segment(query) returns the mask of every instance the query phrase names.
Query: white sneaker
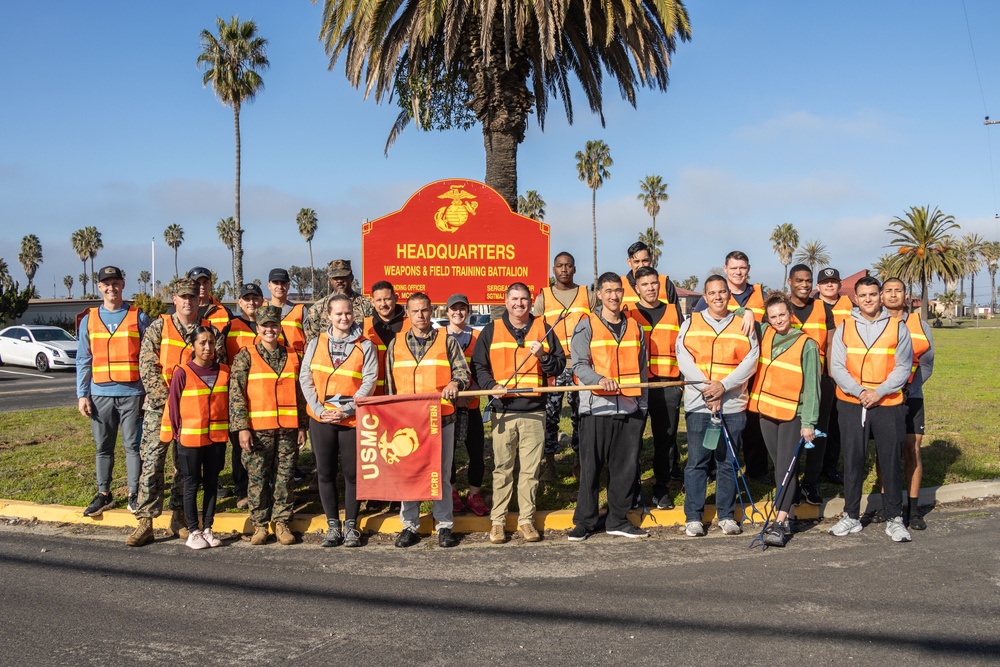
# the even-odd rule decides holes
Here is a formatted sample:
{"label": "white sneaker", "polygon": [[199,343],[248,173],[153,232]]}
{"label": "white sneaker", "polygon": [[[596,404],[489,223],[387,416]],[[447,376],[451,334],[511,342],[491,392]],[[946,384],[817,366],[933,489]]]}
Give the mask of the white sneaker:
{"label": "white sneaker", "polygon": [[897,517],[886,522],[885,531],[887,535],[891,537],[892,541],[897,542],[911,542],[911,536],[907,529],[904,525],[901,517]]}
{"label": "white sneaker", "polygon": [[685,532],[686,536],[705,536],[704,524],[700,521],[690,521],[686,523]]}
{"label": "white sneaker", "polygon": [[201,531],[201,533],[203,538],[209,547],[219,547],[222,543],[220,539],[215,536],[211,528],[207,528]]}
{"label": "white sneaker", "polygon": [[723,519],[718,522],[720,528],[725,535],[737,535],[743,532],[740,525],[732,519]]}
{"label": "white sneaker", "polygon": [[192,549],[197,550],[209,548],[209,544],[202,535],[202,531],[198,530],[190,532],[186,542],[186,546]]}
{"label": "white sneaker", "polygon": [[864,528],[859,519],[854,519],[844,514],[839,521],[830,528],[828,532],[833,535],[838,536],[845,536],[852,533],[858,533]]}

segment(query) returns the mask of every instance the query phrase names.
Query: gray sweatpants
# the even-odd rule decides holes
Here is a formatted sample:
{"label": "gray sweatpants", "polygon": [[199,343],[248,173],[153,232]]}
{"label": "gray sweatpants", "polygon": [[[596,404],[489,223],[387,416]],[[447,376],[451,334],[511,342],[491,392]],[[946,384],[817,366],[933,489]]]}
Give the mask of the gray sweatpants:
{"label": "gray sweatpants", "polygon": [[141,410],[144,396],[119,397],[103,396],[91,396],[92,409],[91,418],[92,430],[96,446],[96,481],[99,492],[106,493],[110,491],[116,441],[120,430],[126,455],[127,481],[130,495],[137,493],[141,463],[139,452],[139,443],[142,418]]}
{"label": "gray sweatpants", "polygon": [[[443,426],[441,433],[442,459],[441,490],[442,498],[433,502],[432,512],[436,525],[435,530],[439,531],[444,528],[453,528],[453,508],[452,489],[450,481],[450,474],[454,450],[454,438],[455,422]],[[401,505],[400,519],[404,527],[417,533],[419,526],[420,501],[403,501]]]}

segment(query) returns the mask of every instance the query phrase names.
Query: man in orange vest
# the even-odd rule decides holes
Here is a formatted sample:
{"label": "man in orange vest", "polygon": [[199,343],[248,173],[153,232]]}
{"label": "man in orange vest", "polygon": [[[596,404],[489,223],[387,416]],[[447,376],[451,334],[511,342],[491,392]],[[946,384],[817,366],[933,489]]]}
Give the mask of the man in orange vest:
{"label": "man in orange vest", "polygon": [[305,348],[305,337],[304,330],[305,308],[303,304],[296,304],[288,299],[290,283],[290,277],[287,270],[282,268],[274,268],[269,272],[268,281],[268,288],[270,295],[270,305],[279,308],[281,312],[281,325],[284,344],[293,348],[301,357]]}
{"label": "man in orange vest", "polygon": [[[835,384],[826,371],[826,359],[833,333],[836,327],[830,306],[820,299],[811,298],[813,287],[813,275],[809,265],[797,264],[791,267],[788,278],[789,298],[792,305],[791,325],[809,336],[818,346],[822,373],[818,422],[814,426],[822,433],[828,432],[829,415],[835,398]],[[825,459],[826,437],[818,437],[813,440],[814,448],[806,450],[803,479],[799,489],[801,498],[810,504],[821,505],[822,499],[818,486]],[[828,476],[833,482],[837,481],[835,466]]]}
{"label": "man in orange vest", "polygon": [[[714,416],[720,412],[725,421],[734,449],[738,449],[746,422],[746,408],[748,401],[748,385],[757,367],[759,350],[756,334],[752,330],[749,336],[743,333],[741,321],[729,309],[730,295],[726,278],[714,274],[705,281],[704,295],[708,308],[694,313],[682,324],[676,344],[677,359],[681,373],[687,381],[703,381],[701,385],[686,385],[684,392],[684,408],[688,440],[688,459],[685,471],[685,496],[686,536],[705,535],[703,520],[709,462],[713,458],[717,464],[716,501],[718,524],[724,534],[735,535],[743,531],[734,516],[737,489],[732,464],[734,454],[712,426]],[[706,431],[716,434],[706,440]]]}
{"label": "man in orange vest", "polygon": [[[827,267],[820,270],[818,275],[817,288],[819,299],[831,307],[835,326],[839,326],[845,320],[850,318],[854,303],[848,296],[840,294],[842,282],[839,271],[835,268]],[[841,449],[839,423],[837,408],[837,402],[834,398],[831,403],[827,423],[827,435],[822,473],[831,483],[843,485],[843,476],[838,470],[840,463]],[[824,377],[830,375],[827,369]],[[835,386],[831,386],[831,391],[835,391]]]}
{"label": "man in orange vest", "polygon": [[903,523],[914,530],[925,530],[926,524],[919,512],[918,504],[922,475],[921,447],[924,430],[924,401],[923,386],[933,373],[934,347],[930,327],[926,321],[921,319],[918,312],[907,313],[905,306],[905,286],[899,278],[889,278],[883,285],[882,301],[890,315],[903,321],[910,333],[914,356],[909,380],[904,391],[906,408],[906,445],[903,451],[904,471],[904,482],[908,495],[908,504],[903,509]]}
{"label": "man in orange vest", "polygon": [[[631,307],[640,300],[636,287],[636,272],[639,268],[652,266],[652,256],[649,246],[640,240],[629,246],[627,250],[627,262],[630,268],[629,272],[622,276],[623,296],[623,307]],[[666,274],[658,274],[661,295],[671,303],[677,303],[676,287]]]}
{"label": "man in orange vest", "polygon": [[830,372],[837,385],[838,410],[844,460],[844,515],[828,532],[839,537],[861,531],[860,508],[862,488],[865,477],[868,440],[873,437],[883,480],[882,502],[886,523],[885,532],[895,542],[909,542],[911,537],[901,517],[901,456],[906,438],[906,408],[902,391],[910,377],[914,349],[906,324],[890,314],[881,303],[881,284],[874,278],[866,275],[854,285],[858,305],[850,318],[837,327],[831,347]]}
{"label": "man in orange vest", "polygon": [[645,339],[641,326],[622,309],[624,291],[620,276],[612,272],[601,274],[597,282],[597,291],[601,304],[589,315],[581,319],[574,331],[571,345],[573,369],[580,385],[601,385],[601,390],[581,391],[580,487],[574,518],[575,526],[568,535],[569,541],[583,541],[598,529],[600,477],[606,462],[608,468],[607,511],[605,529],[608,534],[630,538],[648,537],[648,533],[630,522],[627,515],[632,503],[632,489],[636,477],[638,456],[647,408],[647,389],[636,386],[647,381],[647,355]]}
{"label": "man in orange vest", "polygon": [[[635,270],[636,290],[640,298],[628,314],[639,323],[645,335],[648,354],[648,374],[650,382],[680,380],[681,376],[676,357],[676,341],[683,318],[678,301],[661,300],[660,281],[656,269],[645,265]],[[648,392],[648,413],[652,431],[654,456],[653,461],[654,481],[651,503],[659,509],[672,509],[674,505],[668,487],[669,480],[683,481],[683,472],[680,467],[677,440],[682,386],[672,387],[650,388]],[[633,507],[641,502],[641,490],[637,473]]]}
{"label": "man in orange vest", "polygon": [[[433,515],[436,525],[439,547],[456,547],[457,541],[452,534],[453,522],[453,504],[449,472],[454,452],[455,415],[453,405],[459,391],[466,389],[470,381],[470,372],[463,353],[456,340],[441,329],[431,327],[432,308],[429,296],[418,291],[408,298],[406,308],[410,323],[410,329],[396,338],[386,355],[386,394],[417,394],[416,387],[432,387],[441,392],[442,402],[441,438],[442,466],[441,499],[433,502]],[[418,543],[420,501],[401,502],[400,519],[404,527],[394,544],[399,548],[405,548]]]}
{"label": "man in orange vest", "polygon": [[231,318],[230,312],[218,301],[214,297],[212,293],[213,284],[211,271],[205,267],[197,266],[190,269],[186,277],[196,282],[199,292],[198,314],[199,319],[206,319],[217,329],[222,332]]}
{"label": "man in orange vest", "polygon": [[508,286],[505,303],[506,311],[502,317],[487,324],[480,334],[472,356],[472,367],[476,383],[483,389],[496,390],[491,421],[494,459],[491,543],[498,544],[506,541],[505,527],[508,507],[513,494],[515,458],[520,460],[520,473],[517,483],[518,507],[518,531],[528,543],[542,539],[534,525],[535,504],[539,471],[544,443],[545,398],[537,393],[505,394],[505,389],[539,388],[564,371],[565,359],[561,345],[554,331],[549,331],[544,319],[531,314],[531,296],[527,286],[519,282]]}
{"label": "man in orange vest", "polygon": [[842,282],[839,272],[836,268],[822,268],[818,275],[817,288],[819,298],[831,306],[835,324],[838,326],[850,317],[854,304],[848,296],[840,294]]}
{"label": "man in orange vest", "polygon": [[[567,252],[561,252],[554,257],[552,272],[554,279],[553,285],[541,289],[534,302],[532,313],[535,317],[543,317],[547,327],[555,325],[556,336],[560,343],[565,357],[569,360],[571,335],[580,318],[593,310],[597,303],[596,296],[591,288],[577,285],[575,281],[576,266],[574,256]],[[564,396],[569,406],[572,427],[571,446],[576,457],[574,463],[574,477],[579,475],[579,395],[575,392],[548,394],[546,400],[545,439],[542,468],[538,479],[542,482],[554,482],[557,476],[555,457],[559,447],[559,426]],[[555,386],[570,386],[574,384],[571,364],[567,363],[563,371],[555,380]]]}
{"label": "man in orange vest", "polygon": [[124,277],[119,267],[107,266],[99,270],[97,287],[103,298],[102,304],[89,310],[80,322],[78,350],[76,355],[78,411],[90,420],[96,447],[96,471],[97,493],[84,512],[84,516],[96,517],[115,505],[110,488],[116,441],[120,429],[126,456],[128,491],[127,508],[136,512],[139,479],[141,467],[140,446],[141,411],[145,392],[140,380],[138,360],[141,339],[150,323],[149,316],[123,301]]}

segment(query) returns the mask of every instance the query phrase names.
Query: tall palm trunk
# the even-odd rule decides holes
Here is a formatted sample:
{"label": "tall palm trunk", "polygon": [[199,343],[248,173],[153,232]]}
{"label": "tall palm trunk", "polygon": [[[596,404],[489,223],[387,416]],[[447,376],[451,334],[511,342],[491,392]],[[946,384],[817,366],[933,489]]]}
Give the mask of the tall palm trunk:
{"label": "tall palm trunk", "polygon": [[83,276],[85,280],[82,287],[84,295],[88,293],[89,280],[87,280],[88,276],[87,267],[87,260],[85,257],[83,260]]}
{"label": "tall palm trunk", "polygon": [[[657,217],[651,216],[652,218],[652,239],[657,239],[655,223]],[[658,264],[659,256],[658,254],[653,253],[652,261],[651,263],[653,268],[656,269]]]}
{"label": "tall palm trunk", "polygon": [[175,256],[175,278],[179,277],[178,262],[178,248],[176,247],[174,248]]}
{"label": "tall palm trunk", "polygon": [[996,272],[993,270],[990,274],[991,290],[991,296],[990,300],[991,306],[991,314],[995,314],[997,302],[996,297],[996,289],[995,278]]}
{"label": "tall palm trunk", "polygon": [[920,280],[921,290],[921,318],[926,321],[929,317],[929,309],[927,297],[928,297],[927,290],[928,282],[926,276],[922,275]]}
{"label": "tall palm trunk", "polygon": [[597,233],[596,222],[596,188],[592,188],[592,221],[593,243],[594,282],[593,280],[594,289],[597,289],[597,280],[599,276],[598,269]]}
{"label": "tall palm trunk", "polygon": [[316,290],[315,273],[312,245],[310,240],[308,243],[310,259],[311,279],[311,294],[315,294]]}
{"label": "tall palm trunk", "polygon": [[242,234],[240,211],[241,173],[240,105],[238,102],[233,105],[234,111],[235,145],[235,231],[233,247],[234,261],[234,279],[236,285],[241,285],[243,281],[243,270],[242,261],[243,257]]}
{"label": "tall palm trunk", "polygon": [[975,273],[970,273],[970,316],[975,316]]}
{"label": "tall palm trunk", "polygon": [[485,183],[499,193],[509,205],[512,211],[517,211],[517,157],[518,141],[516,135],[500,130],[487,131],[484,126],[484,144],[486,156],[486,168]]}
{"label": "tall palm trunk", "polygon": [[960,278],[960,285],[959,289],[958,298],[955,307],[955,316],[960,318],[961,314],[961,309],[963,304],[962,299],[964,292],[964,281],[965,275],[963,274]]}

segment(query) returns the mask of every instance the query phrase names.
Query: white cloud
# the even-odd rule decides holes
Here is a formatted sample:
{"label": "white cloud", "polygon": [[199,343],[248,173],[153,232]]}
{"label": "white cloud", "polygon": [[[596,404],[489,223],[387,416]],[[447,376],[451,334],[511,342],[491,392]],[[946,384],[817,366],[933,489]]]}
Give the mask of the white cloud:
{"label": "white cloud", "polygon": [[841,137],[876,139],[883,138],[890,125],[889,120],[882,113],[871,110],[863,109],[846,116],[820,115],[803,110],[782,113],[757,123],[747,124],[737,128],[733,132],[734,138],[751,141],[768,141],[794,139],[806,137],[822,137],[826,139]]}

